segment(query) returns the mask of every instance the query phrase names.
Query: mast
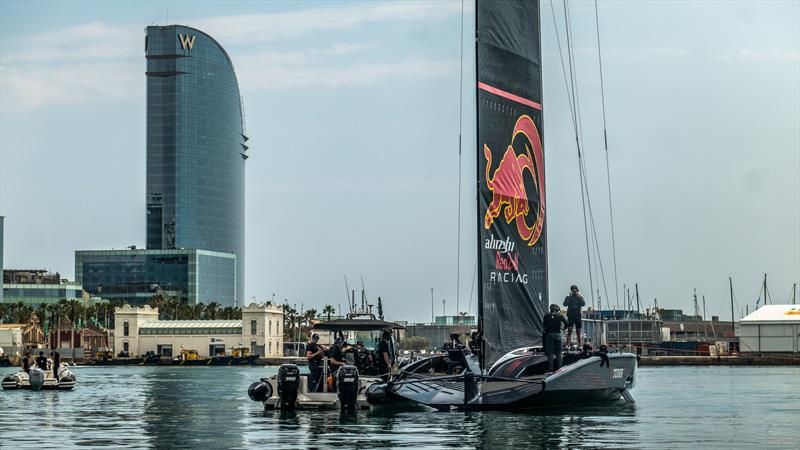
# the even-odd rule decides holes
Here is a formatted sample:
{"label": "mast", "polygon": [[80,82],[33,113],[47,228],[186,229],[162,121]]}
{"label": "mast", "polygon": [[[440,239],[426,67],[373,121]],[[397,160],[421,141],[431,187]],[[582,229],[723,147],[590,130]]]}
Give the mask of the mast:
{"label": "mast", "polygon": [[796,293],[797,283],[794,283],[793,286],[792,300],[792,304],[796,304]]}
{"label": "mast", "polygon": [[732,283],[732,277],[729,277],[730,298],[731,306],[731,323],[732,329],[733,330],[735,335],[735,329],[734,308],[733,290]]}
{"label": "mast", "polygon": [[694,315],[695,316],[699,316],[698,305],[697,297],[696,292],[696,288],[693,288],[693,303],[694,311],[693,309]]}
{"label": "mast", "polygon": [[763,286],[764,300],[764,304],[765,306],[768,302],[767,291],[767,275],[765,272],[764,277]]}
{"label": "mast", "polygon": [[638,283],[639,282],[635,283],[635,290],[637,309],[637,314],[640,314],[640,303],[638,287]]}
{"label": "mast", "polygon": [[[480,193],[482,188],[481,177],[481,167],[483,163],[481,152],[477,150],[480,145],[480,104],[477,100],[480,94],[478,88],[476,88],[476,139],[477,143],[476,150],[476,193],[477,191],[476,199],[478,215],[477,226],[477,255],[476,264],[478,265],[477,276],[478,296],[477,300],[478,312],[478,335],[481,337],[480,342],[479,365],[482,372],[485,368],[486,342],[484,338],[484,303],[483,280],[483,268],[481,267],[482,253],[482,240],[483,232],[480,214],[482,210],[481,205],[481,197]],[[480,38],[478,25],[480,12],[476,0],[475,13],[475,79],[480,82],[479,53],[479,47],[478,43]]]}

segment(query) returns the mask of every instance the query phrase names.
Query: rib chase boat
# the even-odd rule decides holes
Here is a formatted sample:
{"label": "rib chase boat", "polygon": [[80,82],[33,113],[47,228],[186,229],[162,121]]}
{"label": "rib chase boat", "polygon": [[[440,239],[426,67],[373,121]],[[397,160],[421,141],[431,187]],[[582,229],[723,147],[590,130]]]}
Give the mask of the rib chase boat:
{"label": "rib chase boat", "polygon": [[[337,409],[352,410],[373,408],[365,396],[368,387],[376,383],[382,383],[376,364],[377,359],[373,350],[364,349],[360,352],[353,350],[344,352],[346,365],[341,367],[331,378],[330,383],[326,382],[330,374],[327,354],[323,358],[321,390],[309,389],[309,373],[302,373],[296,364],[282,364],[275,375],[252,383],[248,390],[248,396],[254,401],[262,402],[266,410],[325,409]],[[394,330],[404,328],[398,324],[375,319],[370,312],[360,314],[369,314],[368,318],[350,318],[320,323],[314,326],[313,331],[320,333],[328,332],[330,337],[351,335],[346,340],[351,343],[355,342],[356,333],[370,333],[376,337],[384,330]]]}
{"label": "rib chase boat", "polygon": [[417,361],[404,367],[387,383],[377,383],[368,387],[366,397],[371,404],[380,405],[407,401],[439,409],[486,410],[504,410],[584,403],[617,401],[622,397],[633,402],[630,392],[634,385],[637,362],[635,355],[592,350],[566,353],[563,367],[552,373],[547,373],[547,361],[542,349],[543,318],[549,308],[544,157],[543,141],[542,80],[539,2],[524,0],[478,0],[476,4],[478,241],[479,267],[478,332],[470,350],[456,345],[445,354]]}
{"label": "rib chase boat", "polygon": [[54,376],[52,368],[53,360],[48,357],[47,369],[43,371],[40,367],[32,366],[27,373],[23,369],[16,373],[6,376],[2,381],[2,390],[9,390],[26,389],[37,390],[69,390],[73,389],[76,383],[76,378],[64,364],[59,364],[57,372],[57,377]]}

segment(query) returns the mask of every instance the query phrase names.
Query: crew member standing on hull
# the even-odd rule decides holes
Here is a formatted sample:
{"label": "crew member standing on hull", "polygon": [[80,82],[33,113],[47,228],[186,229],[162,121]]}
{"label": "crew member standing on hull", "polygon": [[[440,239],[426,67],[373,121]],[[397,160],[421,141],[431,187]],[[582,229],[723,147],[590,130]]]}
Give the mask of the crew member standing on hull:
{"label": "crew member standing on hull", "polygon": [[308,392],[318,392],[321,386],[320,381],[322,370],[321,366],[324,349],[318,344],[319,336],[317,333],[313,333],[310,341],[306,347],[306,356],[308,363],[309,372],[308,383]]}
{"label": "crew member standing on hull", "polygon": [[[567,320],[560,313],[560,307],[556,304],[550,305],[550,312],[544,316],[543,321],[544,334],[543,339],[543,343],[548,365],[548,372],[552,372],[559,369],[562,365],[563,360],[561,343],[562,337],[562,329],[567,326]],[[553,360],[555,356],[558,365],[554,367]]]}
{"label": "crew member standing on hull", "polygon": [[391,331],[383,331],[381,340],[377,347],[376,353],[379,374],[385,383],[389,381],[392,364],[392,357],[389,342],[392,336]]}
{"label": "crew member standing on hull", "polygon": [[580,349],[582,342],[582,332],[581,309],[586,304],[576,285],[572,285],[570,288],[571,294],[565,298],[563,305],[567,307],[567,332],[566,345],[568,349],[571,345],[571,337],[573,326],[576,330],[577,344]]}

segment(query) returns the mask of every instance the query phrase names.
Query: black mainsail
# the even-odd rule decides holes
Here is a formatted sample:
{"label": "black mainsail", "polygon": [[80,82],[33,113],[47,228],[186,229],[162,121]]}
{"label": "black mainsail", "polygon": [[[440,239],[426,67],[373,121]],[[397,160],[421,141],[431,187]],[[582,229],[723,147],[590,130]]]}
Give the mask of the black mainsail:
{"label": "black mainsail", "polygon": [[545,206],[544,153],[542,142],[542,82],[539,2],[527,0],[476,1],[477,119],[478,146],[479,284],[479,325],[483,338],[482,366],[486,368],[509,350],[541,343],[542,317],[546,313],[548,300]]}

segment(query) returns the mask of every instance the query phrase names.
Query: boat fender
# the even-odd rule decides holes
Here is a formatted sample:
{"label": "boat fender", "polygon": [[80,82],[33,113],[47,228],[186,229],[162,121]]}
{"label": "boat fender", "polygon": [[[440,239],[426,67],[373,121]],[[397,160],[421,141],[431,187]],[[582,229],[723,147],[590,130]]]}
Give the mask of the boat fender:
{"label": "boat fender", "polygon": [[251,384],[248,390],[248,395],[251,400],[260,402],[264,401],[272,396],[272,388],[270,384],[262,381],[258,381]]}
{"label": "boat fender", "polygon": [[383,403],[387,397],[387,393],[388,385],[381,383],[373,383],[366,388],[365,396],[368,402],[369,403],[374,405]]}
{"label": "boat fender", "polygon": [[19,381],[20,381],[18,377],[14,375],[9,375],[2,379],[2,388],[5,389],[18,389],[19,387]]}
{"label": "boat fender", "polygon": [[74,374],[70,373],[60,378],[59,382],[61,383],[74,382],[76,381]]}

